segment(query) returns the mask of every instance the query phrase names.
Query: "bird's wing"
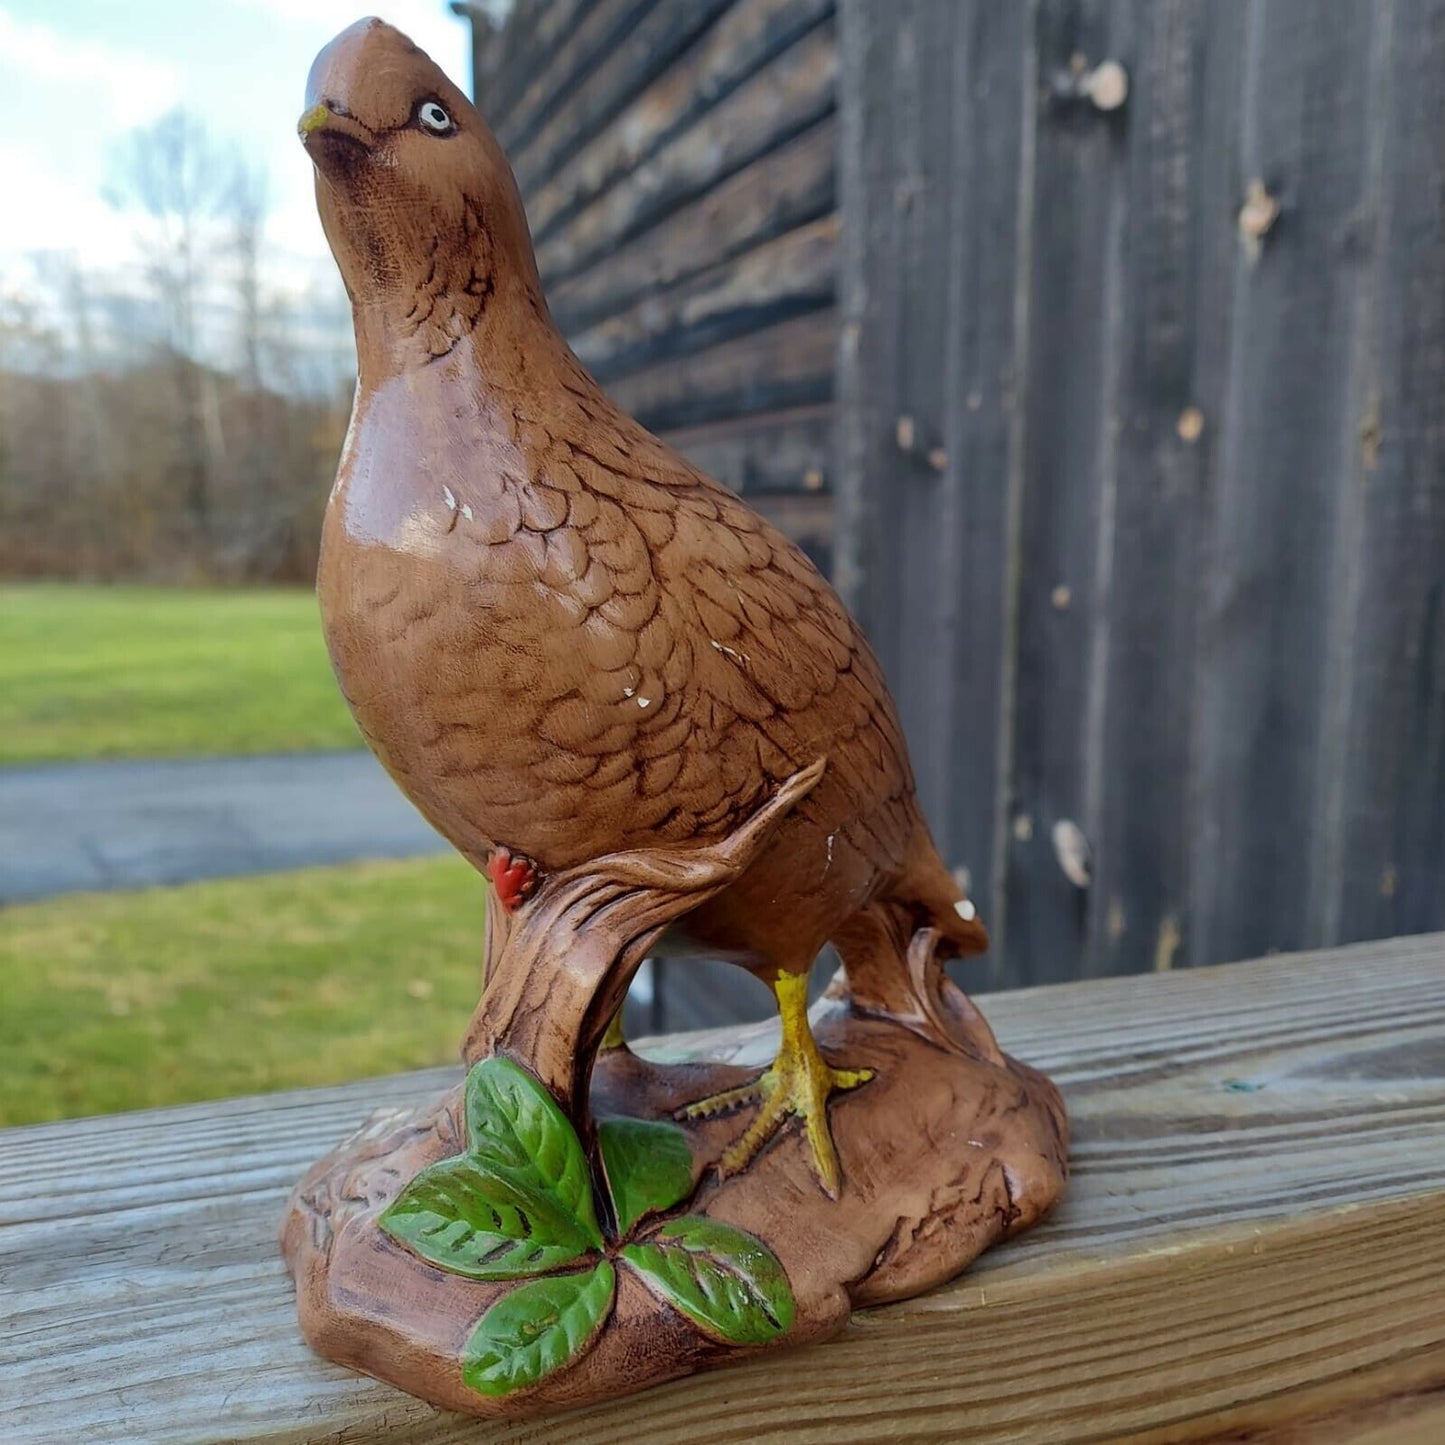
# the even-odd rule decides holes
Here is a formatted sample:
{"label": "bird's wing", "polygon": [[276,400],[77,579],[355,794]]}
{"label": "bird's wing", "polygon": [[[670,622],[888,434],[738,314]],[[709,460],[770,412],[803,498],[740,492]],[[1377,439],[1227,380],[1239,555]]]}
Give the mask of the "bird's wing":
{"label": "bird's wing", "polygon": [[585,445],[552,440],[532,478],[514,483],[518,521],[512,579],[501,578],[489,557],[486,604],[496,622],[537,638],[504,672],[503,686],[530,701],[532,735],[512,740],[519,752],[531,748],[531,772],[559,792],[552,804],[574,819],[595,812],[626,823],[625,841],[716,836],[738,825],[780,781],[826,752],[831,774],[811,805],[831,808],[858,845],[881,860],[898,859],[908,839],[911,784],[901,731],[876,659],[837,597],[800,550],[724,488],[697,472],[640,428],[613,426]]}

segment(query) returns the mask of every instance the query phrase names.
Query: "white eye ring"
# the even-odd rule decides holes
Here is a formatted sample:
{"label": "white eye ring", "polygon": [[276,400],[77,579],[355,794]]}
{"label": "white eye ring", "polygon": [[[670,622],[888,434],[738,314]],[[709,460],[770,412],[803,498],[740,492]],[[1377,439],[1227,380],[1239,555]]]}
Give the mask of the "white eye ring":
{"label": "white eye ring", "polygon": [[445,109],[436,101],[430,100],[422,103],[418,108],[417,115],[420,122],[427,129],[438,134],[444,134],[453,129],[453,121]]}

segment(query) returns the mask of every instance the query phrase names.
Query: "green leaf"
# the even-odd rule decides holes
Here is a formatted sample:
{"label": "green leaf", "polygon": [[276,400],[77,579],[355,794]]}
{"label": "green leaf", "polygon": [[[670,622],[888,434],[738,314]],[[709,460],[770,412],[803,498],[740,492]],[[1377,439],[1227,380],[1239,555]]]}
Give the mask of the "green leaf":
{"label": "green leaf", "polygon": [[775,1255],[761,1240],[736,1228],[696,1214],[669,1221],[649,1237],[624,1247],[620,1252],[652,1291],[681,1311],[708,1335],[731,1344],[762,1344],[789,1330],[794,1320],[794,1298],[786,1275]]}
{"label": "green leaf", "polygon": [[546,1196],[583,1228],[590,1244],[601,1249],[603,1242],[596,1216],[588,1167],[576,1133],[548,1091],[533,1077],[508,1059],[495,1055],[475,1065],[466,1082],[466,1108],[470,1155],[487,1170],[510,1178],[534,1195]]}
{"label": "green leaf", "polygon": [[615,1269],[604,1259],[587,1272],[539,1278],[511,1290],[485,1312],[463,1350],[461,1375],[468,1386],[487,1396],[503,1396],[536,1383],[583,1355],[597,1337],[611,1310],[615,1287]]}
{"label": "green leaf", "polygon": [[692,1193],[692,1156],[683,1131],[671,1122],[618,1118],[602,1121],[597,1132],[607,1180],[615,1208],[619,1233],[625,1236],[644,1214],[665,1211]]}
{"label": "green leaf", "polygon": [[593,1242],[585,1227],[563,1209],[552,1195],[536,1193],[503,1171],[491,1171],[474,1158],[466,1155],[441,1161],[421,1171],[382,1214],[378,1223],[389,1235],[435,1266],[475,1279],[504,1279],[543,1272],[573,1262],[588,1251]]}

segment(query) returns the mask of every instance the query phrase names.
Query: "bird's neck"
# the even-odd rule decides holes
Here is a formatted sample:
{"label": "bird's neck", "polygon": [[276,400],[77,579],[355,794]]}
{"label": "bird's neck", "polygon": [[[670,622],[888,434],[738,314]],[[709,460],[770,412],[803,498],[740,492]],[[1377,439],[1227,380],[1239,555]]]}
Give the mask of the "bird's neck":
{"label": "bird's neck", "polygon": [[413,296],[356,299],[352,305],[362,391],[380,386],[399,374],[463,377],[491,393],[515,387],[535,367],[548,368],[566,349],[536,289],[524,276],[506,275],[462,288],[443,289],[433,296],[423,287]]}
{"label": "bird's neck", "polygon": [[[414,332],[379,308],[356,308],[360,385],[332,500],[333,523],[357,539],[409,550],[428,547],[455,525],[454,511],[475,535],[498,541],[510,534],[515,508],[504,496],[509,485],[532,475],[540,464],[535,448],[542,442],[585,430],[585,417],[608,405],[552,324],[545,308],[516,295],[497,293],[473,326],[454,337],[440,356],[417,356]],[[486,530],[511,518],[495,538]]]}

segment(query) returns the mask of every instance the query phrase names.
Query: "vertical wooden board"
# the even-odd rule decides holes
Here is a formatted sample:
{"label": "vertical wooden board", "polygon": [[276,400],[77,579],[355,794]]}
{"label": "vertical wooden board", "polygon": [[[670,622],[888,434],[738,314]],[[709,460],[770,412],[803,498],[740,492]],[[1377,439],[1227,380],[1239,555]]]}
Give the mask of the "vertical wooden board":
{"label": "vertical wooden board", "polygon": [[901,710],[923,803],[946,861],[968,871],[971,890],[982,900],[990,896],[1004,560],[1004,496],[1016,362],[1013,323],[1025,8],[916,0],[886,15],[865,4],[843,9],[843,215],[849,308],[840,373],[842,473],[840,579],[881,657]]}
{"label": "vertical wooden board", "polygon": [[1351,469],[1352,349],[1368,258],[1359,244],[1361,212],[1370,188],[1366,117],[1375,5],[1366,0],[1337,0],[1325,25],[1313,6],[1252,5],[1247,16],[1240,208],[1249,182],[1258,181],[1281,204],[1278,219],[1253,241],[1240,231],[1234,284],[1234,312],[1205,603],[1201,619],[1195,789],[1197,816],[1191,870],[1194,898],[1189,955],[1202,964],[1308,944],[1315,804],[1325,714],[1335,528]]}
{"label": "vertical wooden board", "polygon": [[1188,964],[1190,773],[1195,698],[1196,618],[1203,591],[1204,544],[1230,316],[1230,289],[1237,238],[1232,204],[1238,185],[1239,112],[1245,9],[1240,0],[1154,0],[1139,7],[1128,103],[1131,113],[1124,243],[1128,281],[1123,301],[1114,474],[1100,482],[1113,490],[1113,526],[1090,657],[1096,726],[1087,734],[1085,828],[1093,846],[1085,974],[1133,972]]}
{"label": "vertical wooden board", "polygon": [[1359,600],[1350,636],[1336,640],[1351,653],[1353,681],[1338,826],[1342,845],[1337,874],[1327,882],[1338,894],[1337,937],[1354,940],[1438,928],[1445,924],[1445,82],[1445,4],[1440,0],[1399,1],[1380,8],[1379,24],[1391,20],[1387,62],[1371,101],[1381,133],[1381,192],[1376,220],[1374,335],[1353,460],[1363,491]]}
{"label": "vertical wooden board", "polygon": [[1061,867],[1056,841],[1087,837],[1087,746],[1104,681],[1091,663],[1102,611],[1100,560],[1112,545],[1112,501],[1119,423],[1119,365],[1126,278],[1125,234],[1128,140],[1137,118],[1132,106],[1106,115],[1084,101],[1059,98],[1055,92],[1081,56],[1085,66],[1111,58],[1129,67],[1134,56],[1134,6],[1122,0],[1042,0],[1034,36],[1040,91],[1031,209],[1033,236],[1016,674],[1004,919],[1003,976],[1014,985],[1077,977],[1082,969],[1091,898],[1081,853],[1070,853],[1073,878]]}

